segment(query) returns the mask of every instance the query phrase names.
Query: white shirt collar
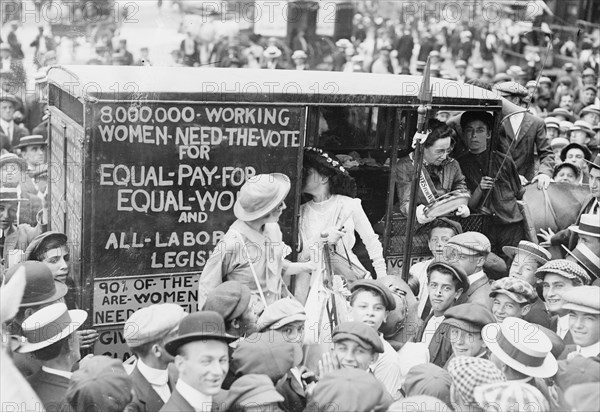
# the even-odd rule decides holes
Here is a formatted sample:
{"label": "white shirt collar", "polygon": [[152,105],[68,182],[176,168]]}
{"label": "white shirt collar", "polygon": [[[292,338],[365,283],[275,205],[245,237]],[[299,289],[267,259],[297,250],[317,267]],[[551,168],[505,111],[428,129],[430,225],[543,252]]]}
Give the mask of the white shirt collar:
{"label": "white shirt collar", "polygon": [[562,340],[564,338],[569,330],[569,314],[562,316],[558,317],[557,324],[557,330],[556,332]]}
{"label": "white shirt collar", "polygon": [[195,389],[185,382],[180,378],[175,386],[177,390],[181,395],[197,412],[202,411],[210,411],[212,407],[212,396],[204,394]]}
{"label": "white shirt collar", "polygon": [[140,372],[146,379],[151,385],[160,386],[166,385],[168,382],[168,369],[162,370],[153,368],[147,365],[140,359],[137,361],[137,366]]}
{"label": "white shirt collar", "polygon": [[470,285],[483,278],[486,276],[482,269],[479,271],[474,273],[468,276],[468,280]]}
{"label": "white shirt collar", "polygon": [[56,375],[61,376],[65,378],[70,380],[72,376],[72,372],[69,372],[56,369],[47,367],[48,366],[42,366],[41,369],[47,373]]}
{"label": "white shirt collar", "polygon": [[600,341],[593,344],[592,345],[585,347],[581,347],[577,346],[579,353],[584,357],[589,358],[597,356],[600,352]]}
{"label": "white shirt collar", "polygon": [[14,127],[14,121],[12,121],[8,122],[3,119],[0,118],[0,126],[1,126],[3,130],[8,131]]}

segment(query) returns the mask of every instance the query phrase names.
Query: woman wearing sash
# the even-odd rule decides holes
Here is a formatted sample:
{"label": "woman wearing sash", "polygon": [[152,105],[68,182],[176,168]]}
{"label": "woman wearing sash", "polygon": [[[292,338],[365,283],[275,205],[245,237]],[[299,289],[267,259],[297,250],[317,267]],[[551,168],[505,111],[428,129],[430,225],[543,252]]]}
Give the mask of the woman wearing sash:
{"label": "woman wearing sash", "polygon": [[[434,219],[425,216],[423,208],[443,195],[454,190],[467,190],[464,176],[457,161],[447,155],[451,151],[454,132],[450,127],[443,123],[434,119],[430,121],[431,131],[424,143],[423,160],[423,166],[419,182],[419,188],[417,192],[417,207],[416,214],[418,222],[422,224],[428,223]],[[399,210],[402,215],[407,216],[412,182],[415,170],[413,152],[407,156],[400,159],[394,169],[397,193],[399,200]],[[468,217],[470,213],[468,206],[464,205],[458,208],[456,214],[461,217]]]}

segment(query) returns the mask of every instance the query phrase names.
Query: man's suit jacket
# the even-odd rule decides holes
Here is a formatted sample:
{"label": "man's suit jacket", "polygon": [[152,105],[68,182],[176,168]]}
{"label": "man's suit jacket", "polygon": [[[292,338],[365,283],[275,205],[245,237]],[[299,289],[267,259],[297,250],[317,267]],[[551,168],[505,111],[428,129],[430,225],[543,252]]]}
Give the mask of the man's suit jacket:
{"label": "man's suit jacket", "polygon": [[479,279],[469,286],[467,292],[462,294],[457,301],[456,304],[457,305],[465,303],[476,303],[481,305],[487,308],[491,311],[492,305],[492,300],[489,295],[491,291],[491,287],[489,281],[489,279],[486,274],[483,278]]}
{"label": "man's suit jacket", "polygon": [[1,140],[9,139],[10,142],[10,151],[14,151],[16,146],[19,144],[21,138],[30,135],[29,130],[22,126],[15,124],[13,128],[13,134],[11,141],[0,126],[0,132]]}
{"label": "man's suit jacket", "polygon": [[43,404],[44,408],[47,412],[70,411],[71,409],[66,400],[66,393],[70,380],[61,376],[48,373],[41,369],[36,373],[26,379],[40,399]]}
{"label": "man's suit jacket", "polygon": [[[132,401],[137,406],[137,410],[141,412],[159,412],[165,403],[152,386],[142,374],[136,366],[130,376],[133,384],[134,393],[135,395]],[[176,380],[173,379],[170,373],[168,383],[172,393],[175,389]]]}
{"label": "man's suit jacket", "polygon": [[[193,412],[194,408],[187,402],[179,392],[175,389],[172,393],[170,398],[168,402],[160,409],[160,412]],[[212,412],[218,412],[227,410],[226,399],[228,392],[223,390],[213,397],[213,403],[211,409]]]}
{"label": "man's suit jacket", "polygon": [[46,225],[39,224],[34,227],[27,224],[21,224],[17,226],[13,225],[11,233],[5,236],[3,256],[1,257],[4,264],[8,264],[8,257],[11,252],[18,249],[24,252],[31,241],[37,236],[46,230]]}
{"label": "man's suit jacket", "polygon": [[[556,233],[551,239],[551,245],[562,245],[568,246],[569,250],[573,250],[576,246],[578,241],[578,236],[576,232],[572,232],[567,228]],[[589,212],[596,199],[591,194],[587,197],[586,197],[579,212],[576,220],[572,225],[578,225],[581,219],[581,215]]]}
{"label": "man's suit jacket", "polygon": [[[519,174],[531,181],[535,175],[535,162],[534,149],[537,149],[537,155],[540,160],[539,172],[552,177],[554,164],[555,164],[554,154],[551,148],[549,140],[546,135],[545,122],[529,113],[525,113],[519,131],[517,141],[511,144],[515,138],[515,132],[512,127],[510,120],[506,120],[499,131],[499,151],[509,154],[515,163]],[[503,110],[503,117],[510,112]]]}

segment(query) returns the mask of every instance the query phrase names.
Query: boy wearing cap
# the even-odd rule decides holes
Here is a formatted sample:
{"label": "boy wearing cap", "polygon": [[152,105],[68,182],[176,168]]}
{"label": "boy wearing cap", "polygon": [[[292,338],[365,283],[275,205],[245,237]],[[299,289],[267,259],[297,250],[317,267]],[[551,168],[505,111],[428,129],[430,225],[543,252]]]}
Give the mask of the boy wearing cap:
{"label": "boy wearing cap", "polygon": [[215,410],[224,399],[220,399],[223,394],[221,386],[229,368],[228,344],[237,339],[225,332],[225,324],[222,316],[215,312],[209,311],[203,311],[188,315],[181,321],[176,336],[166,341],[165,348],[170,355],[175,357],[175,365],[179,373],[177,384],[168,401],[159,411],[164,412],[186,412],[196,410]]}
{"label": "boy wearing cap", "polygon": [[219,285],[214,289],[209,292],[202,310],[214,311],[220,314],[224,318],[226,327],[226,332],[231,335],[240,338],[249,335],[256,331],[257,327],[257,317],[254,308],[254,299],[249,288],[245,285],[237,281],[226,281]]}
{"label": "boy wearing cap", "polygon": [[64,303],[55,303],[39,310],[26,319],[22,324],[23,335],[27,340],[17,349],[18,353],[31,353],[43,363],[41,369],[33,375],[27,378],[27,380],[42,402],[45,409],[49,411],[54,410],[61,410],[61,405],[66,405],[66,393],[72,374],[71,369],[80,358],[79,340],[76,331],[87,318],[87,312],[80,310],[68,310]]}
{"label": "boy wearing cap", "polygon": [[134,402],[140,412],[158,412],[168,400],[175,386],[176,380],[174,376],[170,376],[168,368],[175,358],[164,349],[164,341],[174,336],[181,321],[186,314],[179,305],[169,303],[152,305],[141,309],[132,314],[125,324],[123,334],[128,346],[137,359],[135,367],[131,373],[131,378],[135,395]]}
{"label": "boy wearing cap", "polygon": [[[431,303],[432,311],[425,320],[420,331],[417,335],[416,340],[425,343],[431,349],[430,344],[433,340],[434,334],[444,319],[444,314],[451,306],[455,304],[463,292],[468,289],[468,282],[466,274],[461,269],[449,264],[445,262],[434,262],[428,268],[428,279],[429,299]],[[432,363],[435,359],[432,355]]]}
{"label": "boy wearing cap", "polygon": [[12,188],[16,189],[19,196],[25,200],[18,207],[16,224],[25,223],[35,226],[37,213],[42,209],[44,198],[37,195],[38,191],[32,181],[27,177],[27,164],[23,159],[12,153],[7,153],[0,156],[0,184],[8,188]]}
{"label": "boy wearing cap", "polygon": [[600,287],[594,286],[581,286],[563,293],[564,304],[562,309],[568,312],[569,322],[569,330],[573,339],[574,345],[567,345],[561,357],[562,359],[571,353],[575,353],[569,356],[582,356],[588,358],[600,356]]}
{"label": "boy wearing cap", "polygon": [[[507,246],[503,248],[505,253],[512,261],[509,271],[509,276],[520,279],[532,286],[536,292],[537,297],[541,292],[541,288],[538,294],[536,272],[542,266],[552,259],[552,255],[544,248],[532,242],[522,240],[517,247]],[[530,307],[530,309],[523,317],[525,321],[543,326],[547,328],[551,328],[551,318],[546,309],[544,302],[540,299],[536,299]]]}
{"label": "boy wearing cap", "polygon": [[533,287],[525,281],[515,277],[509,277],[497,280],[492,283],[491,288],[490,296],[493,300],[492,307],[492,313],[496,322],[501,323],[506,317],[515,317],[523,319],[529,312],[533,303],[537,300],[537,296]]}
{"label": "boy wearing cap", "polygon": [[[450,238],[462,232],[462,228],[459,223],[445,218],[438,218],[430,224],[428,235],[428,246],[433,256],[432,258],[424,261],[415,263],[410,269],[409,273],[419,281],[418,308],[418,316],[423,319],[429,315],[431,304],[428,300],[429,296],[427,285],[427,268],[433,261],[441,261],[444,247]],[[426,305],[428,308],[426,311]]]}
{"label": "boy wearing cap", "polygon": [[[483,358],[487,358],[487,349],[485,343],[482,338],[481,331],[486,325],[494,322],[494,318],[489,310],[477,304],[469,303],[465,303],[451,308],[446,311],[444,323],[449,326],[448,332],[452,350],[452,357],[463,356],[469,356]],[[445,366],[447,367],[447,361]]]}
{"label": "boy wearing cap", "polygon": [[[379,332],[380,327],[386,319],[390,311],[394,310],[396,306],[395,300],[390,290],[381,281],[370,279],[363,279],[353,283],[351,287],[351,291],[349,315],[352,320],[364,323],[372,328],[375,332]],[[378,358],[370,367],[370,369],[378,380],[383,384],[392,397],[396,398],[401,385],[402,373],[398,355],[391,345],[380,334],[379,337],[384,349],[383,353]]]}
{"label": "boy wearing cap", "polygon": [[470,231],[455,236],[449,240],[445,247],[444,254],[445,260],[454,267],[460,268],[466,275],[468,280],[468,284],[464,286],[464,292],[458,299],[457,304],[466,303],[478,303],[491,310],[491,299],[489,298],[490,286],[489,279],[483,270],[486,259],[490,253],[490,242],[486,236],[478,232]]}
{"label": "boy wearing cap", "polygon": [[474,392],[477,387],[487,384],[498,383],[503,383],[506,379],[500,370],[489,360],[480,358],[463,356],[458,356],[451,360],[448,365],[448,372],[452,380],[452,384],[450,390],[451,403],[455,411],[468,412],[479,412],[484,411],[477,404],[474,397]]}
{"label": "boy wearing cap", "polygon": [[543,295],[549,312],[558,315],[556,319],[556,326],[552,328],[566,343],[571,343],[571,337],[567,336],[569,329],[569,316],[563,308],[564,302],[563,294],[568,291],[574,288],[590,284],[590,279],[586,272],[576,264],[567,260],[560,259],[551,261],[540,267],[536,272],[536,277],[541,280],[543,289]]}

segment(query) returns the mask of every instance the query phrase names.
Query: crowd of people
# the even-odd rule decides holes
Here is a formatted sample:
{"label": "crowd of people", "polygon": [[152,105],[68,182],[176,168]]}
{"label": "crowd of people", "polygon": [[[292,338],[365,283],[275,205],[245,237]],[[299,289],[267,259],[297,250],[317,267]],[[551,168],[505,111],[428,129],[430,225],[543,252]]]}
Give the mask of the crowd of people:
{"label": "crowd of people", "polygon": [[[427,226],[431,258],[413,265],[407,282],[388,274],[383,249],[358,197],[355,182],[337,156],[319,148],[305,147],[301,190],[305,201],[299,208],[299,254],[293,262],[278,223],[292,183],[284,173],[254,176],[241,187],[233,209],[236,219],[210,256],[199,278],[198,312],[188,313],[174,303],[149,305],[132,314],[123,327],[123,337],[133,357],[124,362],[104,356],[81,355],[92,350],[100,334],[94,329],[83,329],[89,313],[78,307],[81,291],[70,276],[69,241],[64,233],[47,231],[48,122],[42,105],[16,92],[27,82],[15,26],[0,48],[2,89],[0,96],[0,246],[2,261],[2,356],[1,403],[23,405],[27,410],[120,411],[171,412],[182,411],[480,411],[489,410],[598,411],[600,374],[600,104],[598,97],[598,55],[585,52],[599,46],[586,38],[582,50],[568,43],[554,45],[563,52],[579,58],[579,64],[566,63],[558,77],[538,76],[535,55],[526,70],[516,65],[501,70],[497,57],[501,47],[523,48],[528,39],[508,30],[504,22],[481,29],[454,26],[393,27],[356,16],[353,35],[323,53],[300,30],[289,44],[252,35],[244,45],[224,37],[207,51],[190,32],[173,54],[174,64],[196,67],[207,61],[216,66],[409,74],[416,56],[416,72],[421,71],[429,57],[433,76],[451,79],[498,92],[502,96],[504,120],[493,143],[494,117],[485,111],[438,112],[423,143],[423,169],[417,195],[416,221]],[[544,229],[538,242],[528,238],[519,204],[527,184],[545,191],[552,182],[589,188],[577,217],[558,233]],[[136,59],[122,38],[115,49],[109,39],[95,48],[94,64],[152,65],[148,47]],[[408,215],[415,161],[413,153],[392,166],[400,215]],[[468,196],[450,217],[431,218],[425,208],[431,201],[457,189]],[[39,67],[54,59],[55,41],[42,30],[32,44]],[[457,219],[485,210],[490,219],[485,232],[465,231]],[[372,268],[371,272],[353,251],[358,235],[365,246]],[[336,261],[348,263],[331,272]]]}

